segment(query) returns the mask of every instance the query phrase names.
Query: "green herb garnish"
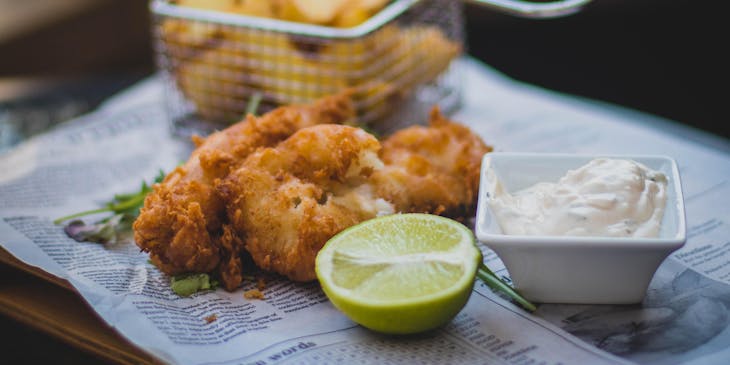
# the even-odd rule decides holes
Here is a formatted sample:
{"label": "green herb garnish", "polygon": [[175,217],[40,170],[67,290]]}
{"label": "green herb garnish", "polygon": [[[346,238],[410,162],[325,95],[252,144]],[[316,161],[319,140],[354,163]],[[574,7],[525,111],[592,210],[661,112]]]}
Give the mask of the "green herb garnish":
{"label": "green herb garnish", "polygon": [[248,101],[244,117],[244,119],[246,115],[251,114],[256,115],[258,109],[263,96],[261,92],[255,92]]}
{"label": "green herb garnish", "polygon": [[523,297],[509,285],[502,280],[487,267],[484,263],[480,263],[476,276],[488,286],[494,290],[504,293],[525,309],[533,313],[537,309],[535,305]]}
{"label": "green herb garnish", "polygon": [[204,273],[199,273],[195,274],[184,274],[175,276],[171,278],[171,289],[180,296],[186,297],[203,290],[213,290],[218,286],[218,282],[210,279],[209,275]]}
{"label": "green herb garnish", "polygon": [[[105,203],[103,208],[95,209],[81,212],[62,217],[53,221],[54,224],[59,224],[66,221],[73,220],[64,227],[64,229],[68,236],[79,242],[88,241],[88,242],[107,243],[116,241],[131,231],[132,224],[137,217],[147,195],[152,189],[146,182],[142,182],[140,190],[134,193],[116,194],[111,201]],[[106,212],[110,212],[114,215],[105,218],[93,224],[87,224],[80,220],[74,219],[79,217]],[[153,183],[160,183],[165,177],[164,171],[160,170]]]}

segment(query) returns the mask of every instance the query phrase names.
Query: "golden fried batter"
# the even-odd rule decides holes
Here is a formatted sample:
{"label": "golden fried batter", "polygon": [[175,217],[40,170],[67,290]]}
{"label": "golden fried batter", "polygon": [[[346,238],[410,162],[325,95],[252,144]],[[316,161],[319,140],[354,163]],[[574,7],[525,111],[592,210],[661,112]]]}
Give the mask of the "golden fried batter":
{"label": "golden fried batter", "polygon": [[332,125],[320,125],[302,129],[277,146],[259,150],[249,156],[243,164],[220,183],[217,188],[226,203],[231,224],[240,237],[245,237],[245,247],[259,267],[285,275],[295,281],[315,280],[314,260],[317,253],[330,237],[348,227],[379,215],[400,212],[418,212],[438,214],[460,219],[473,213],[479,181],[479,170],[482,156],[491,149],[466,127],[449,121],[434,108],[430,127],[414,126],[396,133],[385,141],[382,148],[375,138],[358,128]]}
{"label": "golden fried batter", "polygon": [[150,253],[151,260],[165,273],[172,274],[187,272],[219,272],[226,288],[232,290],[240,284],[240,256],[243,247],[240,237],[231,233],[225,224],[227,219],[225,205],[213,186],[215,180],[227,176],[230,171],[242,163],[247,156],[259,147],[272,146],[285,139],[301,128],[322,123],[341,123],[354,118],[354,107],[347,93],[323,99],[311,105],[282,107],[259,118],[250,115],[243,121],[203,139],[195,138],[197,147],[187,162],[167,175],[163,182],[154,186],[154,191],[148,195],[137,219],[134,224],[135,241],[141,249]]}
{"label": "golden fried batter", "polygon": [[285,275],[293,280],[306,281],[315,279],[314,263],[316,254],[328,239],[343,229],[380,214],[394,213],[390,204],[373,196],[368,177],[382,165],[376,155],[380,146],[376,138],[359,128],[337,125],[320,125],[300,130],[276,147],[261,149],[249,156],[243,164],[218,185],[218,190],[227,203],[230,222],[240,236],[245,238],[245,247],[259,267]]}
{"label": "golden fried batter", "polygon": [[380,155],[385,167],[373,174],[372,181],[376,187],[377,195],[394,204],[397,212],[413,212],[437,214],[457,219],[463,219],[471,216],[474,212],[478,190],[481,160],[484,154],[492,150],[480,138],[465,126],[452,122],[442,116],[437,108],[433,108],[430,115],[430,126],[414,126],[398,131],[385,140]]}
{"label": "golden fried batter", "polygon": [[281,274],[299,282],[316,279],[314,267],[315,256],[329,238],[346,228],[379,215],[401,212],[424,212],[463,220],[473,214],[478,188],[481,157],[492,149],[467,128],[444,118],[436,108],[431,111],[430,126],[414,126],[395,133],[380,144],[377,139],[360,128],[337,125],[353,117],[354,109],[347,95],[324,99],[312,105],[280,108],[260,118],[250,116],[244,121],[198,142],[198,146],[187,163],[173,171],[147,198],[134,227],[137,244],[150,255],[154,263],[165,273],[200,272],[213,273],[219,277],[227,290],[234,290],[242,283],[243,257],[248,255],[259,268]]}

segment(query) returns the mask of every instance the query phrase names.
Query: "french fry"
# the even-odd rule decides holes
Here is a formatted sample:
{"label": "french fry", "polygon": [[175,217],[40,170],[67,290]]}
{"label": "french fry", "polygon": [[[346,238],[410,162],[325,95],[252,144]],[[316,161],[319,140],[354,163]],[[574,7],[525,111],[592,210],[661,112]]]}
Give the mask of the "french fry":
{"label": "french fry", "polygon": [[261,17],[270,18],[276,18],[277,16],[275,9],[276,3],[277,2],[265,0],[245,0],[233,1],[229,0],[230,6],[228,11],[237,14]]}
{"label": "french fry", "polygon": [[356,3],[357,3],[356,7],[358,7],[364,10],[373,14],[385,7],[390,0],[357,0]]}
{"label": "french fry", "polygon": [[[347,88],[351,89],[360,115],[381,116],[403,100],[416,86],[437,77],[461,51],[460,45],[447,38],[439,28],[431,26],[404,27],[393,24],[387,25],[367,35],[353,39],[323,39],[244,27],[236,27],[200,22],[169,19],[163,26],[163,36],[169,56],[174,59],[173,75],[180,90],[203,118],[218,122],[227,122],[241,117],[252,94],[261,93],[263,105],[272,106],[306,102]],[[198,0],[181,0],[180,5],[226,8],[228,12],[254,16],[293,20],[336,27],[352,27],[361,24],[387,4],[390,0],[216,0],[209,3]]]}
{"label": "french fry", "polygon": [[223,11],[227,11],[231,6],[233,2],[232,0],[177,0],[176,3],[177,5],[190,7],[208,10]]}
{"label": "french fry", "polygon": [[322,25],[326,25],[332,23],[343,7],[347,4],[347,0],[284,0],[280,5],[280,17],[285,20]]}
{"label": "french fry", "polygon": [[343,8],[336,17],[333,22],[333,26],[343,28],[347,28],[356,26],[364,22],[371,17],[372,13],[363,7],[349,6]]}

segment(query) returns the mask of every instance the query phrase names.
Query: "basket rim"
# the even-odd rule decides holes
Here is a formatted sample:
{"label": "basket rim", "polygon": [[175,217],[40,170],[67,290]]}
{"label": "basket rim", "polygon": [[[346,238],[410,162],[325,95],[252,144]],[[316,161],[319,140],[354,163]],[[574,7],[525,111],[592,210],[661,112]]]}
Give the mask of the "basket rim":
{"label": "basket rim", "polygon": [[253,28],[263,30],[281,32],[293,34],[325,38],[346,39],[359,38],[376,30],[390,22],[422,0],[395,0],[360,25],[349,28],[340,28],[302,23],[283,20],[259,17],[240,14],[227,13],[219,11],[194,8],[173,4],[166,0],[152,0],[150,4],[150,10],[154,15],[179,18],[197,21],[203,21],[225,25]]}

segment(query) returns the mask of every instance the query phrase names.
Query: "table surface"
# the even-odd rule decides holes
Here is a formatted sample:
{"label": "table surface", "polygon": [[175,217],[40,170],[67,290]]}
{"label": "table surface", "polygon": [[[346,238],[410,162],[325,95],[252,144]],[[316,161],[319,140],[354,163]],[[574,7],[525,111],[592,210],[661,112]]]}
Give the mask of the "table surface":
{"label": "table surface", "polygon": [[[4,262],[0,267],[0,314],[0,326],[5,340],[0,348],[3,353],[3,364],[110,364],[121,363],[83,349],[81,345],[63,331],[82,330],[95,334],[108,343],[113,343],[122,348],[132,349],[123,339],[102,322],[81,298],[73,291],[21,270]],[[27,315],[21,309],[31,308],[42,310],[45,315],[54,317],[61,328],[54,329],[38,325],[39,318]],[[63,311],[63,316],[57,316],[59,311]]]}

